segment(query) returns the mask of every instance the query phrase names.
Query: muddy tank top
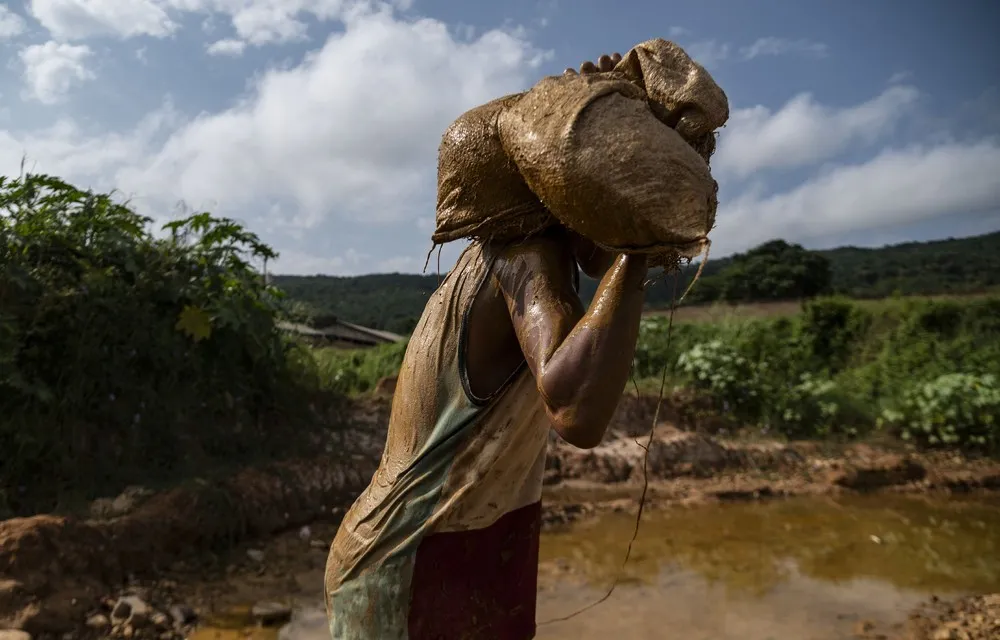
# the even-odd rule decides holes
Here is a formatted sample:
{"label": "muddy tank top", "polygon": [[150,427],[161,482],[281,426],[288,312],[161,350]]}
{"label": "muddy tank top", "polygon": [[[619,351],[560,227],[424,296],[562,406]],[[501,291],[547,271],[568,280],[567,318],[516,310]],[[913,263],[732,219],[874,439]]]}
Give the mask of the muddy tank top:
{"label": "muddy tank top", "polygon": [[549,424],[533,376],[524,363],[491,398],[477,398],[471,392],[464,364],[468,315],[476,295],[487,282],[492,262],[481,245],[475,242],[464,251],[456,265],[429,300],[405,353],[392,403],[387,440],[380,465],[371,482],[346,515],[331,548],[326,569],[326,602],[333,639],[376,640],[439,638],[530,638],[534,636],[540,501]]}

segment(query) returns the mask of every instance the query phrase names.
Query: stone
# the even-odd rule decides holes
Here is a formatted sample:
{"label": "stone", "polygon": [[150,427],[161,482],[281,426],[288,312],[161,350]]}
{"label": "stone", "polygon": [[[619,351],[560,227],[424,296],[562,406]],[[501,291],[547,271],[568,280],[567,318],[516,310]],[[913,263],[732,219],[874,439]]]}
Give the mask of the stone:
{"label": "stone", "polygon": [[191,624],[197,620],[197,614],[192,608],[186,605],[181,604],[170,607],[169,613],[176,627],[182,627]]}
{"label": "stone", "polygon": [[290,606],[282,603],[274,602],[261,602],[253,606],[251,610],[251,614],[254,619],[263,626],[274,626],[288,622],[291,618],[292,614],[292,610]]}
{"label": "stone", "polygon": [[104,630],[110,626],[110,622],[107,616],[103,614],[95,614],[87,618],[86,626],[92,629],[99,630]]}
{"label": "stone", "polygon": [[149,605],[143,600],[137,596],[133,595],[127,595],[120,598],[111,612],[111,623],[118,625],[127,624],[132,627],[136,627],[141,626],[146,623],[151,612]]}
{"label": "stone", "polygon": [[19,630],[0,630],[0,640],[32,640],[32,636],[27,632]]}
{"label": "stone", "polygon": [[256,549],[249,549],[245,552],[249,558],[255,562],[259,563],[263,563],[265,558],[264,552]]}

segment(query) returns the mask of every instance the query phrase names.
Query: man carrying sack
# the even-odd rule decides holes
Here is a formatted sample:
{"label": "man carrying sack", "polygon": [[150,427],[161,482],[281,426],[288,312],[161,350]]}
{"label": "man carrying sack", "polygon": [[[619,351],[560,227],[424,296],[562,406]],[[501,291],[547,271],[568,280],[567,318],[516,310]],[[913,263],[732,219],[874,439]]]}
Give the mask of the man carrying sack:
{"label": "man carrying sack", "polygon": [[[440,153],[437,243],[465,237],[474,239],[429,301],[409,343],[396,386],[385,449],[375,477],[344,518],[329,555],[324,588],[332,638],[353,640],[494,639],[524,640],[534,637],[542,479],[550,427],[571,444],[587,449],[599,444],[629,377],[644,300],[643,286],[649,266],[671,267],[705,248],[715,212],[715,185],[707,170],[716,128],[729,116],[725,97],[704,70],[672,43],[654,40],[635,47],[626,57],[608,55],[516,96],[508,96],[463,114],[444,135]],[[578,295],[579,269],[601,281],[591,305],[585,309]],[[630,161],[633,167],[608,167],[614,161]]]}

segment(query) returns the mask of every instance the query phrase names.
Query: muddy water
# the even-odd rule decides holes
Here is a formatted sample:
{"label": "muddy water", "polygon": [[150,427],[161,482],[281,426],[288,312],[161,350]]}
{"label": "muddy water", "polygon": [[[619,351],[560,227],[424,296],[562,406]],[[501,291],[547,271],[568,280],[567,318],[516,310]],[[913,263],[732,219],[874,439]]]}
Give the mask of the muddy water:
{"label": "muddy water", "polygon": [[[611,513],[596,521],[543,535],[538,603],[539,639],[660,638],[765,640],[783,638],[815,640],[850,638],[861,625],[870,622],[887,629],[905,619],[907,612],[929,596],[1000,590],[1000,497],[940,500],[884,496],[867,498],[794,500],[670,509],[646,513],[621,584],[608,600],[569,620],[545,624],[549,620],[567,615],[601,598],[620,570],[624,550],[634,525],[634,516]],[[318,640],[325,637],[325,619],[316,604],[304,603],[293,624],[281,636],[283,640]],[[205,629],[195,636],[199,640],[228,637],[223,628]],[[276,638],[276,633],[259,632],[254,638]],[[237,626],[224,621],[219,627]]]}

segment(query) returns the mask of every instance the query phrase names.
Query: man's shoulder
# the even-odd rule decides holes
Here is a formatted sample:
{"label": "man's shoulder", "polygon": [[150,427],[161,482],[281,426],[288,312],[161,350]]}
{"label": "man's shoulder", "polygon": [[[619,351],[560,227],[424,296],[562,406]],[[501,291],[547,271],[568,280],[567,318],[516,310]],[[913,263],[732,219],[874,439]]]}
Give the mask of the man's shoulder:
{"label": "man's shoulder", "polygon": [[493,272],[502,289],[509,295],[524,294],[529,290],[537,291],[539,287],[550,290],[574,292],[575,272],[576,267],[571,246],[564,234],[554,233],[543,233],[515,242],[501,245],[493,244],[490,248],[495,260]]}

